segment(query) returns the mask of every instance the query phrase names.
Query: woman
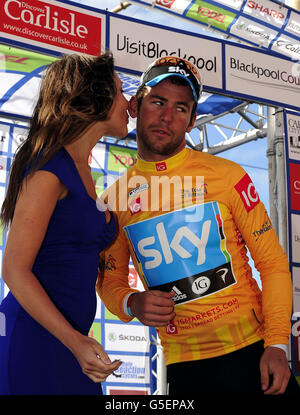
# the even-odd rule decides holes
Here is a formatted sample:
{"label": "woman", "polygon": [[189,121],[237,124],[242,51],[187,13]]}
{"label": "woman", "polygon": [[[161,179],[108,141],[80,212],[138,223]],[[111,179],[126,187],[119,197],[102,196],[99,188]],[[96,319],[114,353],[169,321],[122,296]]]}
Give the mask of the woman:
{"label": "woman", "polygon": [[128,104],[122,93],[121,82],[114,71],[113,58],[108,52],[99,57],[83,55],[71,55],[63,57],[50,65],[45,74],[27,138],[17,153],[12,166],[8,191],[2,207],[1,216],[3,224],[10,227],[3,262],[3,278],[10,290],[0,307],[0,312],[4,313],[6,321],[6,337],[0,337],[0,394],[102,394],[101,383],[122,364],[119,360],[112,363],[100,344],[87,335],[95,316],[96,306],[95,286],[100,252],[112,242],[116,228],[114,218],[109,212],[97,210],[95,190],[88,161],[91,150],[103,135],[126,137],[128,118],[127,112]]}

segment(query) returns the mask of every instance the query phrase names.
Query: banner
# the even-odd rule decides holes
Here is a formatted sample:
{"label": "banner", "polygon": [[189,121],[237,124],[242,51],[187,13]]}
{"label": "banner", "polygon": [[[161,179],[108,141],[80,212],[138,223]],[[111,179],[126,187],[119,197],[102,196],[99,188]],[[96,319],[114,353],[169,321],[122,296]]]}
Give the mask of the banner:
{"label": "banner", "polygon": [[219,0],[215,1],[189,0],[133,0],[132,3],[145,7],[151,7],[159,11],[163,11],[191,22],[211,27],[219,31],[241,40],[249,42],[264,49],[277,52],[296,61],[300,60],[300,12],[292,9],[282,3],[271,0]]}
{"label": "banner", "polygon": [[292,336],[292,362],[294,373],[299,376],[300,374],[300,113],[284,111],[285,137],[286,171],[288,201],[288,237],[290,270],[292,275],[293,287],[293,313]]}
{"label": "banner", "polygon": [[[23,118],[27,119],[31,116],[38,94],[42,73],[45,66],[57,58],[33,52],[11,47],[0,45],[0,113],[9,114],[14,117]],[[223,96],[209,94],[204,92],[199,101],[197,109],[197,114],[199,117],[205,115],[220,115],[232,110],[242,104],[243,101]],[[139,81],[138,77],[120,72],[118,74],[123,83],[122,87],[127,98],[128,99],[135,94]],[[135,127],[135,120],[130,119],[128,138],[135,139],[136,134]]]}
{"label": "banner", "polygon": [[176,55],[190,61],[196,65],[200,71],[204,84],[219,90],[222,90],[222,43],[217,41],[199,37],[179,31],[175,31],[167,27],[159,26],[154,27],[141,21],[125,19],[115,15],[111,15],[109,20],[110,24],[109,41],[109,48],[113,52],[117,66],[125,70],[135,73],[142,73],[152,61],[160,57]]}
{"label": "banner", "polygon": [[17,117],[26,119],[31,116],[38,94],[41,76],[44,67],[57,59],[53,57],[3,45],[0,45],[0,111]]}
{"label": "banner", "polygon": [[[273,102],[275,106],[279,106],[288,107],[287,102],[293,103],[294,108],[299,108],[300,102],[299,98],[300,88],[300,76],[295,73],[293,64],[278,57],[255,50],[233,45],[226,45],[225,54],[226,91],[230,94],[245,96],[255,96],[256,100]],[[284,99],[281,97],[284,93]]]}
{"label": "banner", "polygon": [[166,27],[160,25],[147,23],[127,17],[113,14],[107,14],[109,25],[108,43],[109,49],[113,52],[117,68],[122,71],[139,75],[157,58],[170,55],[174,55],[184,58],[196,65],[201,73],[204,91],[227,95],[237,98],[299,110],[300,76],[300,63],[293,63],[289,58],[280,56],[276,53],[263,51],[257,48],[246,46]]}
{"label": "banner", "polygon": [[[198,67],[201,75],[205,92],[227,95],[237,99],[242,99],[299,110],[300,74],[300,61],[295,62],[273,50],[264,50],[227,41],[146,22],[107,12],[85,7],[80,9],[72,4],[51,0],[47,2],[40,0],[33,0],[30,4],[16,0],[4,0],[0,6],[0,31],[0,41],[35,51],[41,49],[54,56],[63,53],[79,52],[98,54],[104,46],[114,53],[116,68],[122,72],[139,75],[157,58],[169,55],[175,55],[187,59]],[[54,31],[61,38],[62,34],[69,37],[75,36],[76,40],[63,47],[53,36]],[[88,45],[86,49],[80,47],[78,41],[79,37]],[[99,28],[90,36],[94,23]],[[8,19],[16,23],[5,23]],[[193,2],[191,7],[195,6],[198,2]],[[271,17],[276,21],[274,12]],[[86,15],[91,18],[85,20]]]}
{"label": "banner", "polygon": [[27,1],[9,0],[2,0],[0,6],[0,42],[10,40],[16,42],[16,45],[21,45],[25,40],[28,48],[29,45],[35,49],[54,54],[62,53],[79,52],[94,55],[100,54],[105,48],[105,11],[96,11],[90,8],[86,9],[72,5],[53,0],[31,0]]}

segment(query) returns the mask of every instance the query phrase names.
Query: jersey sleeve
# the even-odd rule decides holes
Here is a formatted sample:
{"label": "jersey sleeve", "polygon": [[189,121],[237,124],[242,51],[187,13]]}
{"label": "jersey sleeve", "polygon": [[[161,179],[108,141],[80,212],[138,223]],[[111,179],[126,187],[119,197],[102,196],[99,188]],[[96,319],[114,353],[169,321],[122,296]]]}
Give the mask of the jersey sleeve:
{"label": "jersey sleeve", "polygon": [[242,168],[238,166],[233,185],[231,200],[231,207],[233,218],[249,250],[257,270],[259,271],[262,284],[262,313],[264,328],[264,335],[265,347],[274,344],[288,344],[291,324],[292,298],[292,284],[288,261],[287,257],[279,243],[277,236],[264,205],[261,201],[249,176]]}
{"label": "jersey sleeve", "polygon": [[101,266],[98,274],[98,278],[96,286],[97,292],[107,309],[121,320],[125,322],[130,322],[133,318],[124,312],[124,300],[130,293],[139,291],[130,288],[128,281],[130,254],[127,238],[124,231],[120,229],[114,243],[105,251],[101,253],[101,261],[103,265]]}

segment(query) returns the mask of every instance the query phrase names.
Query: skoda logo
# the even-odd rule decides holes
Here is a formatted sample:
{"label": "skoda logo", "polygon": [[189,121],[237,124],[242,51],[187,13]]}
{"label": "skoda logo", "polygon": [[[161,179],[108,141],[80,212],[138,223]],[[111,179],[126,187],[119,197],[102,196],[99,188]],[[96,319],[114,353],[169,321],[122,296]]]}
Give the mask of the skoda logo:
{"label": "skoda logo", "polygon": [[110,341],[115,341],[117,337],[116,338],[116,334],[112,332],[111,334],[110,332],[108,336],[109,340]]}

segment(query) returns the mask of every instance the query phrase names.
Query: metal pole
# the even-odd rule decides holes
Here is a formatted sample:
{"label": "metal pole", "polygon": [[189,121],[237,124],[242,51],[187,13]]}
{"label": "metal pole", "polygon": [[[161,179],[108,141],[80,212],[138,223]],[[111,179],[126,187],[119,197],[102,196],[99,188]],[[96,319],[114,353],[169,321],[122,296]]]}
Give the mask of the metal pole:
{"label": "metal pole", "polygon": [[294,9],[299,11],[300,9],[300,0],[286,0],[285,3],[288,6],[294,8]]}
{"label": "metal pole", "polygon": [[120,2],[120,5],[111,10],[111,12],[116,13],[120,12],[120,11],[124,10],[132,4],[128,2]]}
{"label": "metal pole", "polygon": [[154,347],[155,345],[156,353],[152,356],[151,360],[152,362],[156,361],[156,373],[154,369],[152,369],[152,375],[156,378],[156,382],[157,384],[156,389],[153,394],[154,395],[166,395],[167,393],[166,370],[165,361],[163,352],[163,348],[156,332],[155,334],[151,334],[151,343]]}
{"label": "metal pole", "polygon": [[274,145],[275,135],[275,113],[276,109],[272,107],[267,107],[267,125],[268,131],[267,135],[268,141],[268,146],[266,154],[268,159],[268,166],[269,188],[269,203],[270,217],[273,227],[278,235],[278,225],[277,202],[277,197],[276,174],[276,168],[275,149]]}
{"label": "metal pole", "polygon": [[286,180],[285,164],[284,147],[284,131],[283,114],[283,110],[279,109],[276,113],[275,118],[275,126],[276,128],[274,144],[276,156],[276,172],[277,192],[277,196],[278,204],[277,202],[278,218],[278,235],[279,241],[283,249],[287,254],[287,219]]}
{"label": "metal pole", "polygon": [[166,369],[164,356],[163,349],[160,343],[157,346],[157,387],[158,395],[166,395],[167,393]]}

